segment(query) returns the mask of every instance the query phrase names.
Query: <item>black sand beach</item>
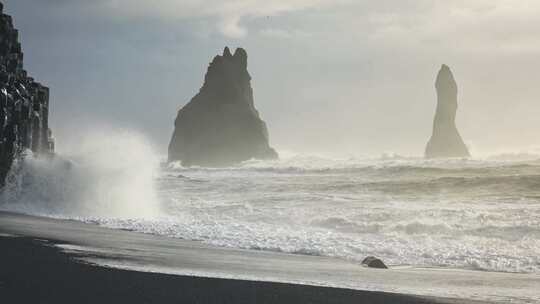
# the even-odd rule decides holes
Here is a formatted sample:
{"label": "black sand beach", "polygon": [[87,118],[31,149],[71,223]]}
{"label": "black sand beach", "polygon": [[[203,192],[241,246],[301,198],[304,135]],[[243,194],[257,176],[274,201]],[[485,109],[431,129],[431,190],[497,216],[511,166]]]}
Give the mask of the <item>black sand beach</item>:
{"label": "black sand beach", "polygon": [[3,303],[215,303],[460,303],[455,301],[430,299],[394,294],[276,283],[192,277],[140,272],[99,267],[75,261],[68,255],[44,241],[27,238],[0,237],[0,293]]}
{"label": "black sand beach", "polygon": [[[413,281],[433,289],[437,284],[462,286],[478,284],[503,290],[505,285],[510,290],[521,287],[528,291],[540,281],[538,276],[503,275],[484,273],[475,274],[486,279],[480,283],[473,273],[455,273],[442,271],[420,272],[401,270],[372,270],[344,261],[327,258],[243,250],[232,250],[208,246],[200,243],[117,230],[102,228],[95,225],[0,212],[0,293],[3,303],[254,303],[493,303],[474,301],[470,299],[448,299],[444,297],[429,297],[341,288],[322,287],[309,284],[277,283],[281,280],[300,281],[301,277],[307,281],[325,277],[330,281],[350,277],[363,281],[376,283],[378,279],[393,284],[392,280]],[[224,274],[230,274],[237,278],[246,278],[258,276],[258,280],[222,278]],[[94,262],[103,265],[115,265],[122,269],[96,266]],[[190,273],[206,273],[205,277],[185,275]],[[277,279],[265,279],[265,274],[274,274]],[[422,277],[431,284],[420,282]],[[210,273],[218,274],[214,279]],[[132,270],[148,270],[141,272]]]}

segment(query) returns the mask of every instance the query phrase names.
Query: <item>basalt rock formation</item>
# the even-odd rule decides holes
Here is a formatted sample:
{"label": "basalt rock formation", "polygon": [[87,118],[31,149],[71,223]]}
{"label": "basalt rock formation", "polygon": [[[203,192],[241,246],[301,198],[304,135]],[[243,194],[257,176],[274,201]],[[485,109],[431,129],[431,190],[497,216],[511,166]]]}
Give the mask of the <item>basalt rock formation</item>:
{"label": "basalt rock formation", "polygon": [[49,89],[33,80],[23,68],[23,54],[18,38],[18,32],[13,26],[13,22],[11,17],[3,13],[3,4],[0,2],[0,187],[4,184],[6,176],[15,158],[28,149],[37,154],[51,154],[54,150],[54,144],[48,124],[49,96]]}
{"label": "basalt rock formation", "polygon": [[432,135],[426,147],[425,156],[429,158],[460,157],[470,157],[469,152],[458,131],[455,123],[455,119],[458,106],[457,101],[458,90],[456,82],[450,69],[447,65],[442,65],[437,77],[436,84],[438,99]]}
{"label": "basalt rock formation", "polygon": [[237,48],[233,56],[227,46],[222,55],[216,56],[210,64],[206,74],[204,84],[197,95],[185,106],[178,113],[175,123],[175,129],[169,147],[168,161],[181,161],[182,165],[187,166],[197,165],[218,167],[230,165],[251,159],[274,159],[279,156],[269,145],[268,131],[265,122],[260,119],[259,114],[254,105],[253,92],[250,82],[251,77],[247,69],[247,53],[243,48]]}

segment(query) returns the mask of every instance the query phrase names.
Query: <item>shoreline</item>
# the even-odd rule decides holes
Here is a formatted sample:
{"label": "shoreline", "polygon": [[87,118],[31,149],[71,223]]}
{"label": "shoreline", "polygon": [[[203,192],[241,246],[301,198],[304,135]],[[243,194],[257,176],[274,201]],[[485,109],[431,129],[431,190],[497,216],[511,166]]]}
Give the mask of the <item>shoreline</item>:
{"label": "shoreline", "polygon": [[441,303],[459,303],[451,300],[442,300],[387,293],[280,283],[194,277],[141,272],[103,267],[79,262],[67,253],[45,241],[23,237],[12,237],[0,236],[0,294],[7,303],[164,303],[263,303],[406,303],[414,304]]}
{"label": "shoreline", "polygon": [[[202,243],[105,228],[69,220],[61,220],[0,212],[0,270],[0,290],[0,294],[7,294],[17,303],[17,296],[33,297],[27,303],[34,303],[39,294],[39,303],[69,303],[83,293],[89,302],[111,302],[122,294],[133,302],[158,303],[175,301],[185,303],[447,303],[502,303],[510,299],[516,303],[533,303],[538,291],[533,286],[540,286],[540,276],[452,270],[422,269],[370,269],[345,261],[330,258],[213,247]],[[131,292],[141,293],[140,297],[129,298]],[[70,290],[80,290],[76,294]]]}

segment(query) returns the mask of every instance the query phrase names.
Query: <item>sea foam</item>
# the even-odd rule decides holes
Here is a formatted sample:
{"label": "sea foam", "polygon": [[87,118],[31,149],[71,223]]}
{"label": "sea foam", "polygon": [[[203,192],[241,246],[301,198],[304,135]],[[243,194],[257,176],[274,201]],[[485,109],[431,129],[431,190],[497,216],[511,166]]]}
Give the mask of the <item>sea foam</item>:
{"label": "sea foam", "polygon": [[21,167],[14,165],[13,178],[4,194],[2,208],[76,219],[112,228],[199,241],[218,246],[335,257],[360,263],[366,256],[375,255],[390,265],[439,266],[495,271],[540,273],[540,162],[534,158],[528,160],[486,159],[454,159],[432,160],[395,156],[376,159],[356,158],[337,159],[309,156],[293,156],[274,161],[249,161],[231,168],[184,168],[179,163],[157,166],[155,154],[142,137],[131,133],[108,133],[90,137],[77,150],[85,153],[70,153],[69,162],[59,159],[48,161],[27,157]]}

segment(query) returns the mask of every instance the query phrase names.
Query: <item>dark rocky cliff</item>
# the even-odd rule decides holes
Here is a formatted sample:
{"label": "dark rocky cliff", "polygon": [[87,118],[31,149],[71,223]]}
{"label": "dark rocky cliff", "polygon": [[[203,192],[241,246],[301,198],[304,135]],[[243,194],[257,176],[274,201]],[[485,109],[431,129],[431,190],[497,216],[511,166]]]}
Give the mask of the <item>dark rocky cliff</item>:
{"label": "dark rocky cliff", "polygon": [[48,124],[49,104],[49,89],[35,81],[27,73],[23,68],[23,53],[18,38],[18,31],[14,28],[12,18],[3,13],[3,4],[0,2],[0,185],[4,184],[6,176],[15,158],[27,149],[31,150],[36,154],[51,154],[54,150],[54,144]]}
{"label": "dark rocky cliff", "polygon": [[457,102],[458,90],[457,84],[449,67],[443,64],[437,76],[436,87],[438,99],[432,135],[426,147],[425,156],[429,158],[458,157],[470,157],[469,152],[460,135],[455,123],[455,119],[458,106]]}
{"label": "dark rocky cliff", "polygon": [[238,48],[233,55],[227,47],[222,54],[215,57],[208,68],[204,84],[197,95],[184,107],[179,111],[175,123],[175,129],[169,147],[169,161],[181,161],[184,166],[198,165],[203,166],[225,166],[251,159],[273,159],[279,156],[269,145],[268,131],[265,122],[260,119],[259,114],[254,105],[253,92],[250,82],[251,77],[247,69],[247,54],[244,49]]}

